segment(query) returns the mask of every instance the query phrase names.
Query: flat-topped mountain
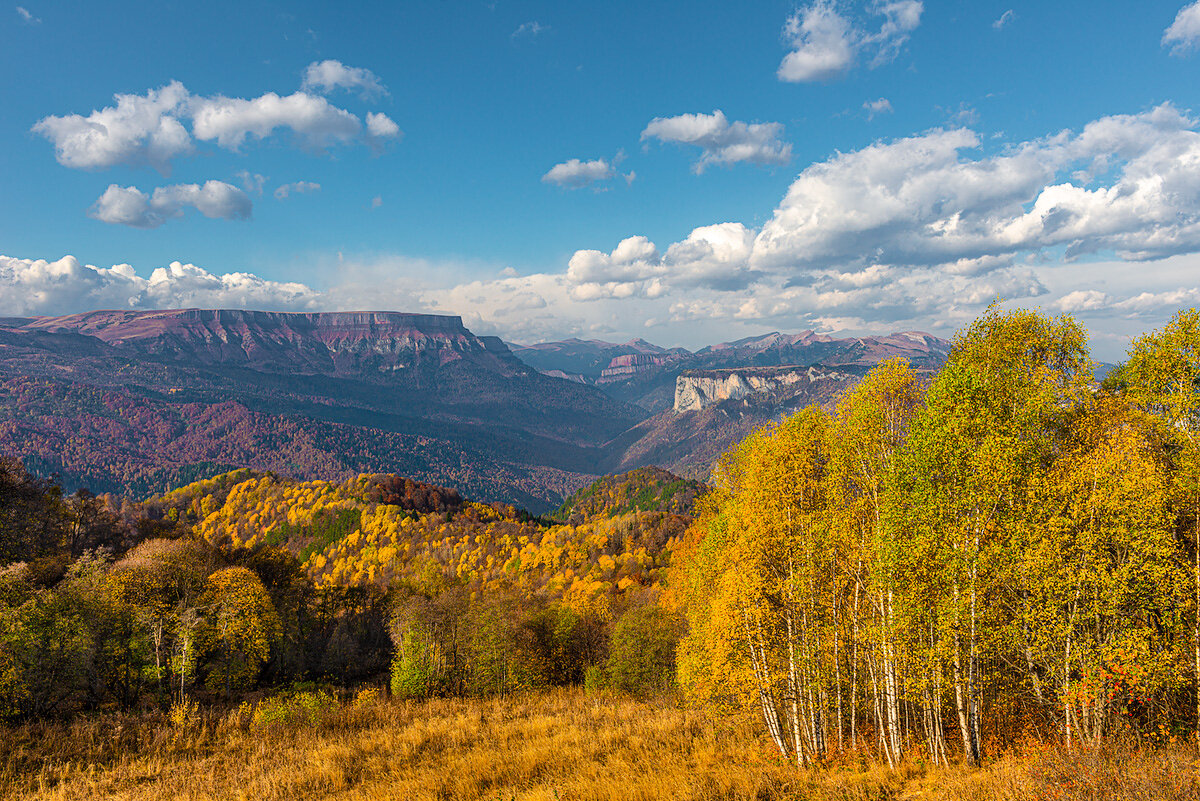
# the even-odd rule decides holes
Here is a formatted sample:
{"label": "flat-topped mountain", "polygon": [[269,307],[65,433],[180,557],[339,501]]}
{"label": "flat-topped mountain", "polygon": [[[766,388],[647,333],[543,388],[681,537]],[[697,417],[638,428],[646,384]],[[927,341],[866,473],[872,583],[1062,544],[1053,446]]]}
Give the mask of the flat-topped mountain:
{"label": "flat-topped mountain", "polygon": [[643,409],[616,401],[595,388],[546,376],[515,358],[499,338],[474,336],[457,317],[387,312],[284,313],[189,309],[154,312],[105,311],[51,318],[9,319],[0,322],[0,451],[25,456],[41,472],[57,472],[69,487],[86,484],[95,491],[156,490],[210,471],[245,466],[312,478],[336,478],[360,472],[403,472],[423,480],[455,486],[487,499],[517,503],[537,511],[556,507],[563,496],[600,471],[604,444],[647,416]]}
{"label": "flat-topped mountain", "polygon": [[32,332],[75,333],[92,337],[119,350],[186,362],[243,367],[277,373],[306,373],[369,378],[376,374],[416,367],[431,361],[436,367],[461,358],[485,362],[492,369],[512,374],[526,371],[497,337],[478,337],[466,329],[458,316],[388,312],[342,312],[302,313],[231,310],[182,309],[158,311],[97,311],[67,316],[0,322],[7,328]]}

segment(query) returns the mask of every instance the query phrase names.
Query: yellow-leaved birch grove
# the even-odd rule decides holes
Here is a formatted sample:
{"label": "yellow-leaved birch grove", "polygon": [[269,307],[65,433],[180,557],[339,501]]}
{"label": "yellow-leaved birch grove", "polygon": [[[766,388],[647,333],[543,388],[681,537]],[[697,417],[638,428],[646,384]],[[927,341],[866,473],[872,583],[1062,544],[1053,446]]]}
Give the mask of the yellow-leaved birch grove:
{"label": "yellow-leaved birch grove", "polygon": [[992,754],[1022,733],[1093,743],[1127,728],[1195,737],[1200,698],[1200,313],[1182,312],[1163,330],[1135,340],[1127,362],[1099,382],[1082,329],[1073,319],[994,307],[955,339],[947,365],[935,374],[917,372],[901,359],[881,363],[838,402],[832,416],[815,405],[754,434],[722,458],[677,569],[690,629],[679,649],[679,681],[693,700],[759,720],[783,758],[800,765],[817,763],[840,751],[859,750],[894,764],[908,753],[940,763]]}

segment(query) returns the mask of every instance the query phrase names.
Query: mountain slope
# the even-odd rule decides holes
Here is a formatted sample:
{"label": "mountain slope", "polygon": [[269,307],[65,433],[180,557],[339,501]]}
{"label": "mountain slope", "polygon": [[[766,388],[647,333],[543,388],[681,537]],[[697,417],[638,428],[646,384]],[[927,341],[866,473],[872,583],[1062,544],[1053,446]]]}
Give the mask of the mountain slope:
{"label": "mountain slope", "polygon": [[608,475],[577,491],[549,516],[551,520],[576,525],[595,518],[610,517],[637,512],[662,512],[690,517],[695,514],[695,500],[709,489],[702,482],[682,478],[658,467],[648,466],[617,475]]}
{"label": "mountain slope", "polygon": [[[307,477],[340,477],[361,471],[400,471],[428,480],[459,485],[484,499],[519,502],[538,511],[555,507],[565,493],[597,473],[601,445],[644,417],[645,411],[615,401],[593,388],[545,376],[516,359],[498,339],[473,336],[456,317],[391,313],[296,314],[209,310],[180,310],[164,312],[95,312],[67,317],[0,321],[0,379],[5,385],[0,450],[20,454],[41,470],[55,469],[65,481],[147,492],[221,468],[245,465]],[[222,409],[238,420],[213,426],[195,416],[203,409]],[[320,447],[301,446],[297,431],[323,439]]]}
{"label": "mountain slope", "polygon": [[597,383],[612,375],[610,371],[635,364],[660,364],[691,356],[690,352],[682,348],[666,349],[639,338],[620,344],[597,340],[583,340],[573,338],[562,341],[542,343],[529,346],[511,345],[510,349],[517,358],[544,373],[568,377],[584,383]]}
{"label": "mountain slope", "polygon": [[283,408],[347,423],[362,423],[346,410],[361,409],[396,417],[507,426],[586,446],[598,444],[645,416],[642,411],[616,403],[591,389],[544,376],[514,357],[498,338],[473,336],[457,317],[389,312],[307,314],[188,309],[159,312],[97,312],[54,318],[40,318],[0,327],[0,368],[6,373],[64,376],[92,385],[130,387],[178,395],[223,393],[254,401],[268,411]]}

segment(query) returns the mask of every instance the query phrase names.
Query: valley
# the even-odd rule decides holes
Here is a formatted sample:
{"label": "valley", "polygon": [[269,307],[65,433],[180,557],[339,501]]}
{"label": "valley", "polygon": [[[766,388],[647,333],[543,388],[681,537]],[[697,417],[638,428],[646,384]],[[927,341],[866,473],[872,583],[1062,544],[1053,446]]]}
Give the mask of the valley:
{"label": "valley", "polygon": [[937,368],[944,360],[950,343],[921,333],[839,339],[814,333],[772,334],[699,349],[663,348],[638,338],[624,344],[577,340],[519,346],[471,333],[457,316],[387,312],[297,313],[186,309],[154,312],[101,311],[58,317],[0,318],[0,449],[21,454],[32,471],[57,477],[69,491],[79,487],[140,497],[242,466],[303,478],[345,479],[359,473],[394,472],[457,488],[483,500],[510,503],[544,513],[598,475],[656,464],[703,481],[720,453],[754,429],[812,402],[826,403],[882,360],[900,355],[920,369]]}

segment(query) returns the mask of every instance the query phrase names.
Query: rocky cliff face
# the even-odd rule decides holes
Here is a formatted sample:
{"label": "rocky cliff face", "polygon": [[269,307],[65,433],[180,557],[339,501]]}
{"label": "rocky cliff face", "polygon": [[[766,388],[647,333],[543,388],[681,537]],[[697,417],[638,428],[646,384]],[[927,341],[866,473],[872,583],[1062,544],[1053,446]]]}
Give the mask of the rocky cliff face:
{"label": "rocky cliff face", "polygon": [[689,371],[682,374],[677,378],[673,410],[677,413],[698,411],[723,401],[741,399],[752,395],[771,393],[789,386],[795,391],[787,394],[798,394],[821,382],[831,382],[839,386],[856,377],[846,373],[817,367],[783,367],[779,368],[751,368],[723,370]]}
{"label": "rocky cliff face", "polygon": [[615,357],[602,372],[596,383],[601,384],[622,380],[636,374],[652,371],[661,366],[677,359],[678,358],[652,354],[629,354]]}
{"label": "rocky cliff face", "polygon": [[477,337],[465,328],[458,316],[380,312],[287,313],[237,310],[184,309],[161,311],[104,311],[23,321],[23,330],[79,334],[92,337],[125,352],[142,353],[157,359],[179,359],[194,363],[243,367],[265,372],[365,377],[410,369],[427,363],[437,367],[463,358],[478,361],[499,372],[511,375],[529,372],[497,337]]}

